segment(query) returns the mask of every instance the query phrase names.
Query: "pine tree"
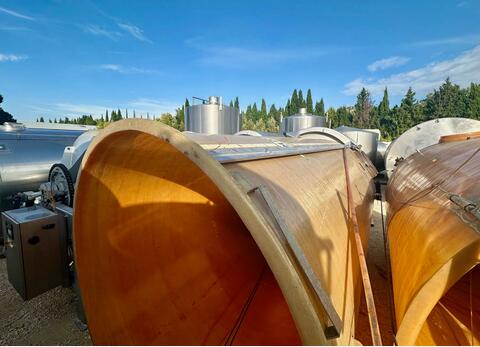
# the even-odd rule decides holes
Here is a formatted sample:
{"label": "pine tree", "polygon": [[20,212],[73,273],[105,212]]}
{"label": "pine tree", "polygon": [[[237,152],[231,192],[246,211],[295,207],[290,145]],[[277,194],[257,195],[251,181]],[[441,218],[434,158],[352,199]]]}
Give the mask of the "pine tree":
{"label": "pine tree", "polygon": [[52,121],[50,117],[49,119],[49,123],[52,123]]}
{"label": "pine tree", "polygon": [[290,99],[288,99],[285,107],[285,115],[288,116],[292,114],[293,114],[291,110],[292,108],[291,104]]}
{"label": "pine tree", "polygon": [[119,120],[123,119],[122,114],[120,109],[118,109],[117,114],[117,119],[115,120]]}
{"label": "pine tree", "polygon": [[39,120],[39,122],[44,123],[44,118],[41,116]]}
{"label": "pine tree", "polygon": [[369,126],[370,113],[373,107],[373,104],[370,97],[370,93],[363,87],[361,91],[357,97],[357,101],[355,107],[355,111],[354,126],[361,128],[364,128]]}
{"label": "pine tree", "polygon": [[54,118],[54,123],[58,123],[56,118]]}
{"label": "pine tree", "polygon": [[465,117],[467,112],[467,107],[466,102],[467,98],[466,91],[457,85],[452,83],[448,77],[445,82],[440,86],[438,91],[436,90],[427,96],[425,109],[426,115],[426,120],[431,119],[445,117]]}
{"label": "pine tree", "polygon": [[234,105],[234,107],[238,109],[240,109],[239,101],[238,96],[235,98]]}
{"label": "pine tree", "polygon": [[312,96],[311,89],[308,89],[307,94],[306,100],[306,104],[307,112],[313,114],[314,112],[313,105],[313,101]]}
{"label": "pine tree", "polygon": [[469,89],[468,87],[467,96],[467,109],[466,113],[468,118],[479,119],[480,119],[480,84],[471,83]]}
{"label": "pine tree", "polygon": [[397,125],[397,129],[396,134],[394,134],[395,137],[398,136],[418,123],[419,115],[419,109],[417,101],[415,98],[415,93],[410,86],[405,96],[402,100],[399,107],[395,109],[395,115]]}
{"label": "pine tree", "polygon": [[[6,122],[11,122],[15,123],[16,121],[13,117],[9,112],[4,111],[2,107],[0,107],[0,125],[5,123]],[[3,101],[4,100],[2,95],[0,95],[0,106]]]}

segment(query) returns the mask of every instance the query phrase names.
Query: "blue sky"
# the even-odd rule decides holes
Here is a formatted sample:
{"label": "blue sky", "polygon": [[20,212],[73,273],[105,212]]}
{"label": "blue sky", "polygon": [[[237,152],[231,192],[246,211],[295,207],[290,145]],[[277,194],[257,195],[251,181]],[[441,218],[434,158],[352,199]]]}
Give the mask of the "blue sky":
{"label": "blue sky", "polygon": [[392,101],[397,102],[411,85],[421,97],[438,85],[448,76],[461,86],[480,81],[480,0],[420,1],[188,1],[6,1],[0,0],[0,93],[5,97],[4,108],[20,120],[32,120],[41,115],[52,118],[85,114],[97,115],[106,108],[134,109],[139,113],[159,114],[166,111],[172,111],[188,97],[195,96],[221,95],[227,101],[239,95],[241,107],[265,97],[268,104],[283,105],[294,88],[311,89],[315,100],[323,97],[327,106],[353,104],[359,88],[367,86],[378,103],[385,85],[389,87]]}

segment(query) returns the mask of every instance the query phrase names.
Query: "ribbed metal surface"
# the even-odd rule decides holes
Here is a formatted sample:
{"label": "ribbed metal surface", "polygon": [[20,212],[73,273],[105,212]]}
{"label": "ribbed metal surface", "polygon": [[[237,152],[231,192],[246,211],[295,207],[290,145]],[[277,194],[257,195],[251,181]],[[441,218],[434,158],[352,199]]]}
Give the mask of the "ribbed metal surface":
{"label": "ribbed metal surface", "polygon": [[239,109],[223,105],[220,102],[221,99],[217,97],[210,97],[208,104],[193,105],[186,108],[185,113],[185,130],[198,133],[211,134],[234,134],[241,130],[241,121]]}
{"label": "ribbed metal surface", "polygon": [[301,130],[313,127],[326,127],[326,118],[322,116],[318,116],[310,114],[308,114],[304,108],[301,108],[297,114],[283,118],[281,129],[282,134],[297,132]]}

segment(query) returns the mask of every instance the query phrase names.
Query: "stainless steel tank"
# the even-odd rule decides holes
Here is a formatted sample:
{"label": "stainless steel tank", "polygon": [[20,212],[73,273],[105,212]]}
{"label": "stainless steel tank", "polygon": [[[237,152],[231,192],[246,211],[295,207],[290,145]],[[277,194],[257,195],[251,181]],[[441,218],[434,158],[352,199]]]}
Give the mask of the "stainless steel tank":
{"label": "stainless steel tank", "polygon": [[366,154],[373,163],[375,163],[377,158],[377,151],[378,143],[380,136],[380,130],[376,129],[361,129],[352,127],[344,126],[340,126],[334,130],[336,130],[341,133],[348,137],[359,146],[360,146],[362,151]]}
{"label": "stainless steel tank", "polygon": [[419,124],[411,128],[403,133],[388,146],[384,157],[387,174],[391,175],[396,166],[397,162],[405,159],[412,154],[432,145],[437,144],[441,136],[478,131],[480,131],[480,121],[471,119],[456,117],[448,117],[430,120]]}
{"label": "stainless steel tank", "polygon": [[318,116],[307,113],[306,108],[300,108],[298,113],[294,115],[283,118],[281,128],[281,133],[285,134],[297,132],[301,130],[313,127],[326,127],[326,117],[322,116]]}
{"label": "stainless steel tank", "polygon": [[201,104],[186,107],[185,114],[185,130],[198,133],[211,134],[234,134],[241,130],[241,121],[240,112],[238,108],[223,105],[221,97],[214,96],[210,96],[208,102]]}
{"label": "stainless steel tank", "polygon": [[89,128],[77,127],[64,127],[67,129],[76,129],[74,130],[66,130],[56,125],[56,129],[46,129],[44,124],[39,128],[26,127],[24,124],[7,123],[4,125],[0,125],[0,212],[12,207],[10,197],[14,194],[21,192],[32,190],[38,190],[40,184],[46,181],[50,169],[53,164],[60,162],[66,146],[72,145],[77,137]]}

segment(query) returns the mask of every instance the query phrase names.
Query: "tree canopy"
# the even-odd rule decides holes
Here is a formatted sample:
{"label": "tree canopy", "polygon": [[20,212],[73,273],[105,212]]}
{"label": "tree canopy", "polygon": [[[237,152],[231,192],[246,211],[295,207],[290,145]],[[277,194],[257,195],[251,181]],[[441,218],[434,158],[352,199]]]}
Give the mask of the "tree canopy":
{"label": "tree canopy", "polygon": [[2,95],[0,95],[0,125],[4,124],[6,122],[17,122],[9,112],[4,111],[1,105],[4,99]]}

